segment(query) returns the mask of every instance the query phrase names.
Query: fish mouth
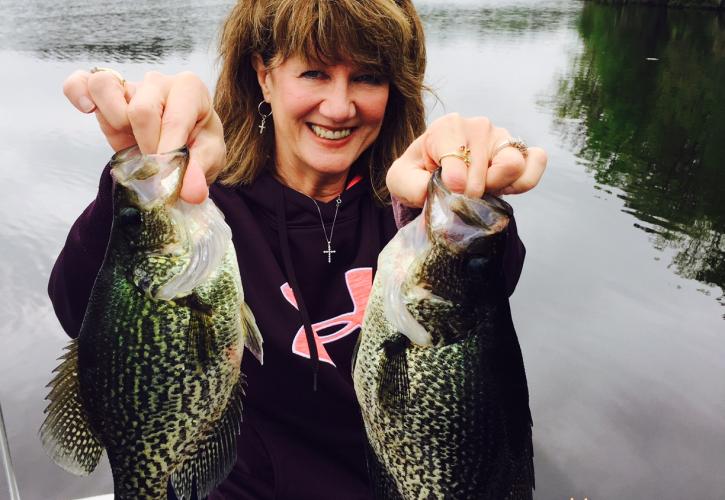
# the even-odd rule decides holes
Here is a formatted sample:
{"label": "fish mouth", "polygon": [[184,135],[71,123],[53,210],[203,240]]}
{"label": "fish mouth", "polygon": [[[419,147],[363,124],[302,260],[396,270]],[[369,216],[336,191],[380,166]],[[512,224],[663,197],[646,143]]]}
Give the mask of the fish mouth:
{"label": "fish mouth", "polygon": [[442,181],[442,169],[438,168],[432,175],[428,188],[428,194],[424,210],[425,223],[430,241],[441,241],[453,251],[459,252],[468,250],[472,243],[482,238],[503,232],[507,226],[512,215],[511,205],[492,195],[486,194],[481,198],[473,198],[457,193],[451,192]]}
{"label": "fish mouth", "polygon": [[159,164],[171,163],[177,160],[186,160],[189,156],[189,151],[187,146],[183,146],[165,153],[149,154],[142,154],[137,144],[116,152],[112,157],[110,163],[111,168],[114,178],[117,182],[124,183],[131,179],[144,180],[159,172],[159,170],[154,171],[154,167],[158,167]]}
{"label": "fish mouth", "polygon": [[141,207],[145,208],[159,203],[163,203],[170,199],[175,200],[181,187],[181,183],[188,163],[189,153],[186,145],[166,153],[143,155],[138,146],[134,145],[118,152],[111,159],[111,174],[115,182],[125,187],[135,194]]}

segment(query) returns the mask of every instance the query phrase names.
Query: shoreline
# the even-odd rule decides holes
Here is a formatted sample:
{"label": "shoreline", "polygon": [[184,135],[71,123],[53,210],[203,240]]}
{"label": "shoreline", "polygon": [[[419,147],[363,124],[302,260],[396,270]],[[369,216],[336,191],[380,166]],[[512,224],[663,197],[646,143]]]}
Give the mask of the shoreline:
{"label": "shoreline", "polygon": [[628,5],[643,5],[655,7],[663,7],[681,9],[703,10],[716,11],[720,12],[725,11],[725,0],[594,0],[594,2],[601,4],[617,5],[621,6]]}

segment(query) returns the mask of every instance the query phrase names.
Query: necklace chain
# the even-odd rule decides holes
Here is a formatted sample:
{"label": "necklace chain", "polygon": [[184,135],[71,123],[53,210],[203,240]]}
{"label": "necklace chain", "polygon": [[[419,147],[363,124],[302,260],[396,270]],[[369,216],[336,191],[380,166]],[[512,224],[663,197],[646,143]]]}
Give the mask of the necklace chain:
{"label": "necklace chain", "polygon": [[306,196],[312,200],[316,207],[319,215],[324,235],[327,245],[327,249],[321,253],[327,254],[328,263],[331,263],[332,254],[337,252],[331,248],[331,244],[334,232],[334,228],[339,209],[342,202],[340,193],[336,199],[336,207],[334,216],[330,231],[329,238],[328,236],[323,218],[321,212],[319,205],[315,199],[307,195]]}

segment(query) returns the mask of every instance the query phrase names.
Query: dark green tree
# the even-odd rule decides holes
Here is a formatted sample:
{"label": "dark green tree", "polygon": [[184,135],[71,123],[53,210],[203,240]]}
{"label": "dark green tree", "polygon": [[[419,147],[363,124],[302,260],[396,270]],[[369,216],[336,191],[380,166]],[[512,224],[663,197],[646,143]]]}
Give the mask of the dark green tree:
{"label": "dark green tree", "polygon": [[583,42],[583,50],[575,59],[570,73],[560,80],[554,103],[558,130],[572,142],[598,183],[621,189],[626,211],[640,220],[635,226],[649,232],[656,248],[672,248],[677,252],[671,265],[680,275],[725,289],[725,96],[725,24],[722,17],[702,12],[629,6],[609,6],[586,3],[577,26]]}
{"label": "dark green tree", "polygon": [[721,10],[725,9],[725,0],[595,0],[599,3],[622,5],[627,4],[643,4],[661,6],[681,8],[712,9],[717,9]]}

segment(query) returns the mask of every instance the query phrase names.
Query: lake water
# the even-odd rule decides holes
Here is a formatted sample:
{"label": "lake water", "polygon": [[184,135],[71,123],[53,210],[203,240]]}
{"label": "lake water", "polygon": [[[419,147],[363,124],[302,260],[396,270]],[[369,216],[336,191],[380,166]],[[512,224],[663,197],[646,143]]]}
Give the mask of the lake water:
{"label": "lake water", "polygon": [[[722,500],[725,496],[725,238],[725,19],[711,12],[670,11],[640,7],[615,8],[568,0],[419,1],[427,32],[429,51],[428,81],[441,99],[431,100],[430,118],[449,111],[485,116],[531,143],[546,148],[550,159],[546,175],[534,192],[508,198],[516,210],[520,233],[528,249],[527,261],[512,306],[530,381],[537,474],[536,499],[603,499]],[[39,445],[36,432],[43,418],[45,386],[66,339],[53,314],[45,289],[50,269],[73,220],[94,196],[98,173],[111,154],[92,118],[76,112],[62,97],[61,82],[72,70],[108,63],[133,81],[152,69],[168,72],[192,69],[213,87],[215,68],[214,36],[231,2],[157,0],[130,5],[107,1],[0,0],[0,66],[3,70],[0,98],[0,252],[0,393],[21,494],[26,499],[69,499],[113,490],[106,463],[87,479],[71,476],[50,462]],[[4,478],[0,477],[0,499],[7,494]]]}

